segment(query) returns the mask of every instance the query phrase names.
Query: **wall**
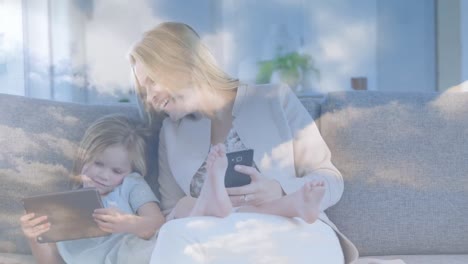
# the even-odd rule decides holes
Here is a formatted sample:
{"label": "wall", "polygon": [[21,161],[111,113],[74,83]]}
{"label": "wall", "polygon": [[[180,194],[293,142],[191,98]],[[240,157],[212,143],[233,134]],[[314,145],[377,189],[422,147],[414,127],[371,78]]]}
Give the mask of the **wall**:
{"label": "wall", "polygon": [[391,1],[377,1],[377,7],[378,11],[377,18],[378,23],[377,38],[377,68],[378,90],[389,91],[436,91],[436,61],[435,56],[436,52],[435,43],[435,4],[433,0],[393,0]]}
{"label": "wall", "polygon": [[461,81],[464,82],[464,90],[468,92],[468,36],[468,0],[461,0],[460,12],[461,22],[460,20],[461,30],[461,48],[462,58],[461,67],[462,65]]}
{"label": "wall", "polygon": [[440,91],[444,91],[451,87],[459,84],[461,80],[461,68],[462,64],[461,43],[461,30],[460,18],[461,14],[460,9],[460,0],[453,0],[449,1],[437,0],[437,71],[438,76],[437,85],[437,89]]}
{"label": "wall", "polygon": [[356,1],[344,0],[320,1],[303,1],[299,0],[291,1],[282,0],[268,1],[244,1],[224,1],[222,26],[224,30],[232,38],[225,41],[233,46],[225,52],[226,66],[231,72],[240,72],[241,78],[251,81],[255,79],[255,62],[264,59],[272,58],[273,54],[274,32],[282,27],[287,28],[287,33],[284,38],[290,40],[285,44],[291,50],[298,50],[309,54],[313,57],[321,75],[321,79],[316,79],[310,92],[315,93],[350,89],[350,76],[367,76],[371,87],[375,90],[375,56],[376,42],[375,31],[376,7],[375,0],[364,0]]}
{"label": "wall", "polygon": [[238,72],[242,78],[253,80],[255,76],[255,62],[266,57],[265,52],[269,50],[268,43],[272,42],[270,34],[276,25],[286,25],[291,46],[313,55],[321,74],[321,79],[315,81],[311,93],[320,93],[341,90],[350,90],[350,78],[362,76],[368,78],[368,90],[435,91],[435,17],[434,0],[420,0],[408,1],[402,0],[382,1],[374,0],[288,1],[284,0],[266,1],[244,1],[224,1],[222,8],[222,27],[226,33],[225,45],[228,46],[224,54],[226,68],[231,72]]}

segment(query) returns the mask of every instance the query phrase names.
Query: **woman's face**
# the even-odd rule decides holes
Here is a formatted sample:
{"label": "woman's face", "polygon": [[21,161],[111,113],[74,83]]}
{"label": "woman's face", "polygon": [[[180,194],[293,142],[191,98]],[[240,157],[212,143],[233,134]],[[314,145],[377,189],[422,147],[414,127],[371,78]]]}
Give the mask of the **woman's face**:
{"label": "woman's face", "polygon": [[171,95],[167,90],[162,87],[155,81],[149,78],[146,70],[142,64],[137,61],[134,67],[137,80],[141,87],[146,93],[146,97],[147,103],[153,107],[157,111],[162,111],[169,115],[170,118],[175,121],[180,119],[189,114],[199,111],[200,99],[202,98],[192,86],[191,82],[186,82],[182,85],[178,85],[183,87],[179,89]]}

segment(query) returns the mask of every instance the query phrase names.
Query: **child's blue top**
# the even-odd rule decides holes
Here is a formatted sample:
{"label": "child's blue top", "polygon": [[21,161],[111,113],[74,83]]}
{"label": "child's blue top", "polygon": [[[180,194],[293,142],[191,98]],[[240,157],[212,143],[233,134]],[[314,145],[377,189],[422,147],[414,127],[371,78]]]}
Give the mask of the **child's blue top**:
{"label": "child's blue top", "polygon": [[[116,263],[118,255],[124,252],[131,252],[131,247],[135,247],[139,243],[144,244],[153,243],[140,239],[133,235],[121,233],[115,233],[108,236],[59,242],[58,241],[57,246],[60,254],[66,263]],[[144,204],[150,202],[160,203],[154,194],[151,189],[142,176],[136,173],[132,173],[124,178],[123,183],[115,188],[112,192],[102,197],[104,207],[116,207],[125,213],[136,214],[137,210]]]}

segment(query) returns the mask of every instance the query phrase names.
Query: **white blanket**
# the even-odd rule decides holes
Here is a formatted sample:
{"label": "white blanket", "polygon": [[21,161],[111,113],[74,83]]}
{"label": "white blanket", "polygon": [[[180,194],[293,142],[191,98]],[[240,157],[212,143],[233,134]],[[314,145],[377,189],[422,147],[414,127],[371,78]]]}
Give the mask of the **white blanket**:
{"label": "white blanket", "polygon": [[186,264],[197,263],[252,263],[259,264],[266,263],[271,264],[312,263],[343,264],[344,260],[340,244],[335,232],[327,225],[321,221],[317,221],[313,224],[309,224],[297,218],[293,219],[270,215],[247,213],[234,213],[225,218],[202,217],[179,219],[166,223],[160,231],[157,243],[152,255],[150,264],[171,263],[182,263]]}

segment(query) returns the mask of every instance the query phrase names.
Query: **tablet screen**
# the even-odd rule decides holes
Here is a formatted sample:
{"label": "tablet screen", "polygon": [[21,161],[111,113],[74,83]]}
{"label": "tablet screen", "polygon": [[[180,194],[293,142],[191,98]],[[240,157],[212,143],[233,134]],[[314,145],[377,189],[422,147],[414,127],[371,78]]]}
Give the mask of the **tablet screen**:
{"label": "tablet screen", "polygon": [[37,237],[37,241],[41,243],[45,243],[86,238],[104,236],[109,235],[109,233],[102,231],[95,222],[92,216],[95,209],[103,207],[99,192],[94,188],[80,189],[29,197],[22,200],[24,207],[27,213],[33,213],[37,216],[47,215],[51,226],[50,230]]}

